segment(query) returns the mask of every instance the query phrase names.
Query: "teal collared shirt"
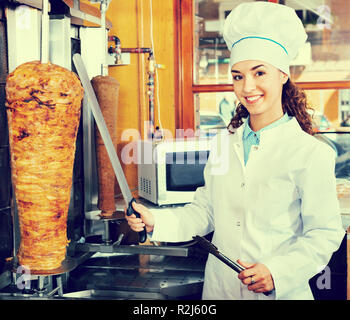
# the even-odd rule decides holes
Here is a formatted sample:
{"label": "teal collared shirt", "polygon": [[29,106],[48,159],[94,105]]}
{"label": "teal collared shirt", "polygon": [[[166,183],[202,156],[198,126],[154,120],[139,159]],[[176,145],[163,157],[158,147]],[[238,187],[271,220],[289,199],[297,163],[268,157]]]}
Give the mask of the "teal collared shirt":
{"label": "teal collared shirt", "polygon": [[249,156],[251,148],[254,145],[259,145],[260,141],[260,133],[265,130],[271,129],[278,126],[279,125],[288,122],[292,117],[288,116],[286,112],[283,117],[277,120],[265,127],[256,132],[255,132],[250,128],[249,123],[249,115],[245,122],[245,126],[242,137],[244,150],[244,158],[245,164],[247,163]]}

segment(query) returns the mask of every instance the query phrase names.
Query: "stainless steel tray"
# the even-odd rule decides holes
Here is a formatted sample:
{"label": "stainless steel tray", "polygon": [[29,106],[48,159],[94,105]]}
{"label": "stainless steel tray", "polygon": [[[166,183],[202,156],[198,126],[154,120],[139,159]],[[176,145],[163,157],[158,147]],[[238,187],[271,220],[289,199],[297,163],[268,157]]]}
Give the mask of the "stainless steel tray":
{"label": "stainless steel tray", "polygon": [[[77,267],[77,263],[75,259],[69,257],[62,261],[61,265],[59,268],[48,270],[30,270],[29,269],[30,275],[41,276],[50,276],[57,275],[72,271],[73,270]],[[17,274],[18,268],[19,266],[20,268],[20,264],[17,262],[19,261],[14,261],[12,265],[12,271]]]}

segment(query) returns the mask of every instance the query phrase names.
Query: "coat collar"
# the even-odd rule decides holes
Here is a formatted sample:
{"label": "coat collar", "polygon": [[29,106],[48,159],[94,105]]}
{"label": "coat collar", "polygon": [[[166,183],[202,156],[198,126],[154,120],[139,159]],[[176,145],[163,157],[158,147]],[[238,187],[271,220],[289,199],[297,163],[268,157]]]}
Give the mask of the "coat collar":
{"label": "coat collar", "polygon": [[[303,132],[303,131],[295,117],[292,117],[290,120],[275,127],[268,129],[270,130],[265,130],[261,131],[260,136],[260,144],[270,141],[277,140],[285,140],[286,138],[298,135]],[[248,119],[243,119],[243,124],[239,127],[235,129],[231,129],[235,134],[230,134],[234,143],[237,143],[242,141],[243,134],[245,126],[245,124]]]}
{"label": "coat collar", "polygon": [[283,113],[285,114],[280,118],[276,120],[268,125],[255,132],[252,130],[249,124],[249,121],[250,117],[248,116],[245,122],[245,125],[243,133],[243,139],[247,139],[250,134],[256,134],[259,138],[262,131],[268,130],[280,125],[283,123],[288,122],[291,118],[287,113]]}

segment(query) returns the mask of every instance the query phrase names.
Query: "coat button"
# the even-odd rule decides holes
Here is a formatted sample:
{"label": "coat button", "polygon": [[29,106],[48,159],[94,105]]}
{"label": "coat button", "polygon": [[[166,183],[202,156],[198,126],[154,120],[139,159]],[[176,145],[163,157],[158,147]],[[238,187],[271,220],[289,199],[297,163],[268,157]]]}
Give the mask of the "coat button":
{"label": "coat button", "polygon": [[243,181],[241,184],[242,189],[245,185],[245,183]]}

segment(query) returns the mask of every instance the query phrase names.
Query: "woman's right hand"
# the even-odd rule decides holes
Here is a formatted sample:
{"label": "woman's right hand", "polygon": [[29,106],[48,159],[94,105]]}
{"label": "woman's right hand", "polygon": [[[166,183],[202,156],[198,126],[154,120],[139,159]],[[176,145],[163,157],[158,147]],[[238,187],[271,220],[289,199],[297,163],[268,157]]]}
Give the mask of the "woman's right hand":
{"label": "woman's right hand", "polygon": [[[129,216],[125,215],[127,221],[130,227],[133,231],[139,232],[143,230],[145,226],[146,228],[146,232],[148,233],[153,231],[154,227],[154,219],[153,215],[149,209],[141,204],[136,202],[132,202],[133,209],[138,213],[140,214],[140,218],[138,218],[133,214]],[[126,213],[126,208],[125,211]]]}

